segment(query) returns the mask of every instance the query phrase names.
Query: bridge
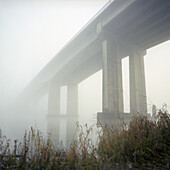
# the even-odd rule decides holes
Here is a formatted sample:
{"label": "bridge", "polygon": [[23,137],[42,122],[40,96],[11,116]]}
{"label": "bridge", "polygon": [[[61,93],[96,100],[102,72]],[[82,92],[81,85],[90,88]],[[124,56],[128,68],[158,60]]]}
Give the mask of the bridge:
{"label": "bridge", "polygon": [[[78,84],[93,74],[102,69],[102,80],[103,84],[102,97],[102,112],[98,114],[98,118],[102,124],[106,122],[111,123],[112,118],[116,124],[118,118],[122,118],[128,122],[133,113],[147,114],[146,90],[145,83],[144,54],[145,56],[148,49],[170,39],[170,0],[115,0],[107,3],[104,8],[100,10],[94,18],[69,42],[62,49],[40,72],[29,85],[26,90],[27,94],[33,94],[32,101],[33,102],[38,99],[46,93],[48,93],[48,117],[52,118],[57,117],[53,123],[56,127],[56,138],[59,138],[59,122],[62,115],[60,115],[60,90],[62,86],[67,86],[67,115],[64,116],[67,118],[67,137],[69,140],[72,136],[72,119],[78,117]],[[130,99],[130,113],[124,113],[123,106],[122,70],[122,59],[129,56],[129,63]]]}

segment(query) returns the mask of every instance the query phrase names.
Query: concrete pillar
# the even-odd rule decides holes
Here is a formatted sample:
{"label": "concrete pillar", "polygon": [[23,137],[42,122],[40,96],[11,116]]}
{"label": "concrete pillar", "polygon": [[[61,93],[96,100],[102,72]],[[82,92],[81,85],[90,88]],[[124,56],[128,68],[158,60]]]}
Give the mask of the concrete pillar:
{"label": "concrete pillar", "polygon": [[51,116],[57,116],[55,115],[60,114],[60,87],[58,87],[55,83],[51,82],[50,83],[49,88],[48,103],[48,115]]}
{"label": "concrete pillar", "polygon": [[59,143],[60,127],[60,87],[55,84],[54,82],[50,82],[49,88],[48,103],[48,107],[47,124],[47,128],[49,132],[50,130],[51,134],[51,138],[53,142],[53,143],[57,144]]}
{"label": "concrete pillar", "polygon": [[66,136],[66,148],[69,149],[70,147],[71,142],[75,139],[77,138],[76,129],[76,123],[78,120],[78,85],[76,84],[69,84],[67,87],[67,119]]}
{"label": "concrete pillar", "polygon": [[76,85],[69,84],[67,87],[67,114],[76,115],[78,114],[78,87],[77,83]]}
{"label": "concrete pillar", "polygon": [[107,40],[103,41],[103,112],[118,114],[123,112],[123,96],[122,77],[122,66],[121,62],[120,49],[118,45],[117,44],[113,44],[110,40]]}
{"label": "concrete pillar", "polygon": [[146,52],[139,52],[133,51],[129,57],[129,61],[130,77],[130,112],[132,113],[136,113],[146,114],[147,112],[147,108],[146,93],[145,80],[144,63],[144,54],[146,54]]}
{"label": "concrete pillar", "polygon": [[67,117],[66,133],[66,148],[69,149],[70,149],[70,145],[73,141],[77,139],[77,135],[78,135],[76,130],[77,128],[77,126],[78,116],[74,116],[72,117]]}

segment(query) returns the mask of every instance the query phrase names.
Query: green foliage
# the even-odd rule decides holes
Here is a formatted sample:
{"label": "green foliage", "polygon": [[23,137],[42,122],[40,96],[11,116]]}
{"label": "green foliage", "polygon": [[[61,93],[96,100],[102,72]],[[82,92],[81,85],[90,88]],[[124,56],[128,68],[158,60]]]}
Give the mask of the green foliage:
{"label": "green foliage", "polygon": [[128,128],[123,125],[118,129],[104,127],[102,133],[98,132],[98,144],[95,146],[90,138],[93,128],[85,125],[85,130],[78,124],[79,136],[78,140],[73,141],[68,151],[64,148],[56,149],[53,145],[50,139],[50,133],[45,139],[42,135],[41,132],[32,128],[29,133],[25,133],[22,144],[15,140],[13,145],[15,146],[11,147],[11,141],[4,136],[0,130],[0,169],[70,169],[114,169],[114,166],[128,164],[139,167],[149,167],[153,168],[154,166],[159,167],[159,166],[168,167],[170,160],[170,115],[165,111],[159,111],[156,121],[150,121],[147,117],[140,115],[133,117]]}

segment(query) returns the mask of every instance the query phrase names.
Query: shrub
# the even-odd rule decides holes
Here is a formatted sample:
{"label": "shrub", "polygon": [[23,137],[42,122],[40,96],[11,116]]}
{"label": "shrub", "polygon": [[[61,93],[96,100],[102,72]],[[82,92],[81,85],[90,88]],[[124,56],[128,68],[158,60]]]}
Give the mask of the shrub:
{"label": "shrub", "polygon": [[13,141],[15,146],[11,147],[11,141],[4,136],[0,130],[0,169],[114,169],[115,165],[119,165],[120,166],[124,164],[141,167],[160,167],[158,166],[168,167],[170,160],[170,117],[168,112],[159,110],[156,121],[149,120],[146,116],[138,115],[133,117],[128,128],[123,125],[118,129],[104,127],[102,133],[98,133],[98,144],[93,144],[90,135],[93,130],[92,127],[85,126],[85,132],[82,127],[83,126],[78,125],[79,133],[79,138],[71,143],[69,151],[64,148],[55,148],[50,139],[50,133],[45,139],[39,130],[34,130],[32,127],[29,133],[25,133],[22,144],[17,140]]}
{"label": "shrub", "polygon": [[160,110],[158,113],[156,121],[149,120],[146,116],[139,115],[133,117],[131,121],[128,129],[124,128],[120,129],[121,130],[109,129],[107,128],[104,130],[105,136],[101,136],[101,138],[98,150],[100,156],[103,162],[109,162],[110,164],[117,163],[121,164],[122,163],[126,163],[130,162],[138,166],[151,166],[155,165],[160,166],[165,166],[169,164],[170,160],[170,117],[168,113]]}

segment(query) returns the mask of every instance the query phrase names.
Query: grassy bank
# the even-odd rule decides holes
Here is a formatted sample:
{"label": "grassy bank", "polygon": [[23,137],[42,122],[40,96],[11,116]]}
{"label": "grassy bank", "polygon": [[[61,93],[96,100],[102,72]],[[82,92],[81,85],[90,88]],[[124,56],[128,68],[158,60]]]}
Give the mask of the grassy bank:
{"label": "grassy bank", "polygon": [[145,168],[163,167],[168,169],[170,160],[170,115],[165,111],[159,111],[156,121],[149,120],[145,117],[140,115],[132,117],[128,130],[122,123],[122,127],[118,130],[105,127],[103,130],[104,133],[99,133],[98,140],[98,145],[93,145],[89,136],[93,129],[86,127],[85,132],[80,130],[79,135],[79,140],[75,140],[71,145],[69,151],[64,148],[56,149],[53,145],[50,139],[50,134],[45,139],[42,135],[40,131],[31,128],[30,132],[25,134],[23,142],[19,143],[16,139],[14,142],[14,146],[12,148],[10,139],[9,141],[0,131],[0,169],[114,169],[115,166],[126,164],[131,168],[137,167],[147,169]]}

